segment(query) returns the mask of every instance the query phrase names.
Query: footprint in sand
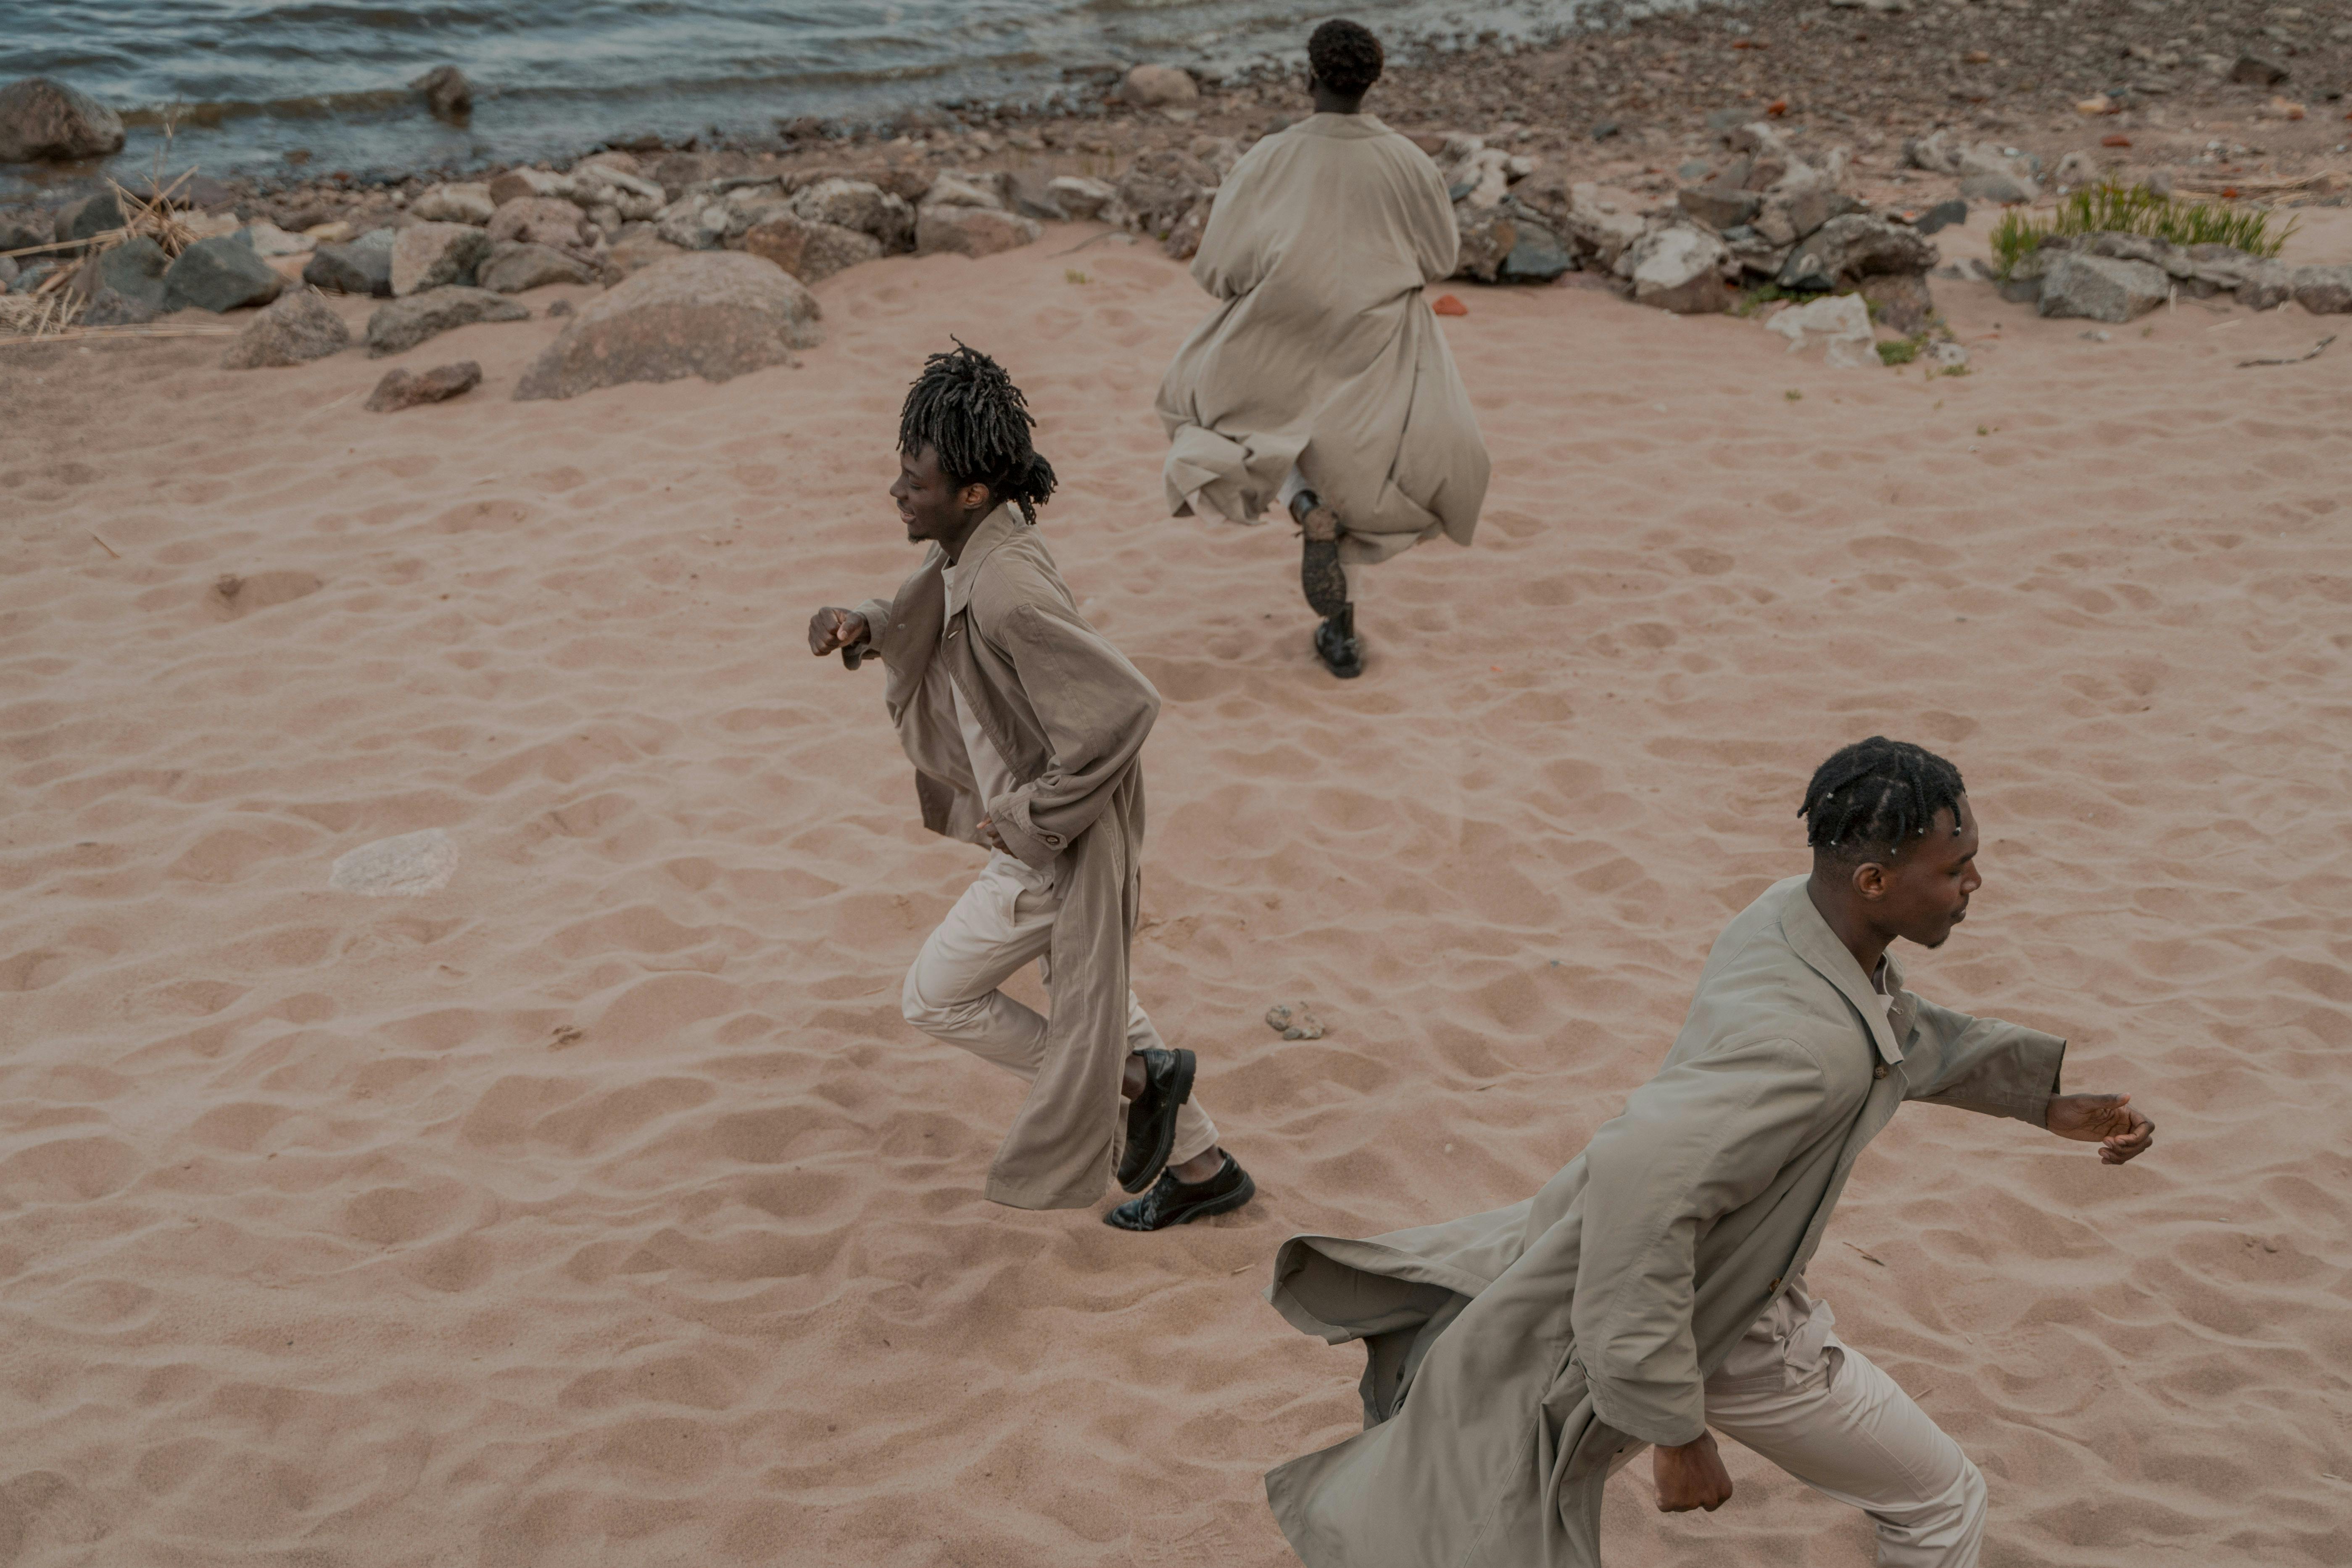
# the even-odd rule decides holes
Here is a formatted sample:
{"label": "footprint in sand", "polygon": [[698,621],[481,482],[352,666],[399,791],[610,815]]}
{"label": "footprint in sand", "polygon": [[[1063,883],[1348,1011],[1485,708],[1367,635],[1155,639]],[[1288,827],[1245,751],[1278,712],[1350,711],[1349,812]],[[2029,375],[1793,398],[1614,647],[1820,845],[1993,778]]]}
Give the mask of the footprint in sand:
{"label": "footprint in sand", "polygon": [[458,851],[444,830],[434,828],[383,839],[346,853],[334,862],[330,878],[330,889],[373,897],[426,894],[439,889],[450,880],[458,864]]}

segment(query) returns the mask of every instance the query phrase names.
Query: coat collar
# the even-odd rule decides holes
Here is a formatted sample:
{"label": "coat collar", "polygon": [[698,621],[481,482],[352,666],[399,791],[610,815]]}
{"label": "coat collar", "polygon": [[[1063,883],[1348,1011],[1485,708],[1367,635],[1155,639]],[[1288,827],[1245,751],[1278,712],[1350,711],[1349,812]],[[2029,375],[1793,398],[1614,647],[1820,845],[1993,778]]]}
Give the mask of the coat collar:
{"label": "coat collar", "polygon": [[1018,510],[1009,504],[1002,504],[984,520],[969,538],[958,563],[950,571],[945,614],[950,620],[968,605],[981,566],[990,553],[1027,524]]}
{"label": "coat collar", "polygon": [[1363,113],[1349,114],[1330,112],[1316,112],[1289,128],[1292,133],[1347,140],[1373,138],[1391,133],[1389,127],[1374,116]]}
{"label": "coat collar", "polygon": [[[1782,932],[1797,955],[1846,996],[1861,1016],[1881,1057],[1889,1063],[1900,1063],[1905,1058],[1876,991],[1850,952],[1826,923],[1808,895],[1806,878],[1796,878],[1788,882],[1780,921]],[[1897,995],[1902,988],[1901,971],[1890,955],[1885,962],[1887,995]]]}

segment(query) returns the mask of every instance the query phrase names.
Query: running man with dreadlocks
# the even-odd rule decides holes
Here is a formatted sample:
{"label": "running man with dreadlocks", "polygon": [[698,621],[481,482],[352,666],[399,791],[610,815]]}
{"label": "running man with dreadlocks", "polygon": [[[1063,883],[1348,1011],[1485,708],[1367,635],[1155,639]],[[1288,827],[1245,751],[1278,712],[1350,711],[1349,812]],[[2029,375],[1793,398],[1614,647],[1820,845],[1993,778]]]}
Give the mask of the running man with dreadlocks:
{"label": "running man with dreadlocks", "polygon": [[2097,1147],[2102,1162],[2119,1166],[2151,1147],[2153,1124],[2119,1095],[2060,1094],[2063,1040],[2018,1026],[1965,1016],[1910,994],[1888,949],[1896,937],[1940,947],[1978,889],[1979,822],[1954,766],[1917,747],[1875,737],[1841,750],[1817,770],[1804,800],[1812,869],[1773,886],[1731,922],[1709,952],[1687,1020],[1659,1071],[1540,1194],[1509,1209],[1362,1242],[1299,1236],[1280,1250],[1269,1299],[1297,1327],[1332,1342],[1364,1340],[1366,1432],[1271,1472],[1268,1498],[1295,1550],[1312,1568],[1594,1568],[1603,1481],[1647,1444],[1662,1510],[1715,1510],[1733,1492],[1710,1427],[1874,1520],[1884,1568],[1966,1568],[1977,1563],[1987,1512],[1984,1482],[1963,1453],[1885,1372],[1836,1337],[1829,1307],[1808,1295],[1803,1278],[1858,1152],[1909,1099],[2013,1119]]}
{"label": "running man with dreadlocks", "polygon": [[[1195,1054],[1167,1047],[1129,988],[1129,951],[1138,911],[1145,807],[1139,755],[1160,702],[1149,681],[1083,618],[1034,524],[1056,483],[1051,465],[1032,447],[1026,399],[992,359],[961,344],[930,358],[905,402],[898,438],[899,475],[890,489],[909,542],[929,546],[922,563],[891,600],[817,610],[808,628],[812,654],[841,653],[851,669],[871,657],[887,665],[886,705],[913,764],[925,826],[991,851],[982,873],[925,943],[903,984],[902,1012],[914,1026],[1016,1073],[1033,1086],[990,1171],[987,1197],[1020,1208],[1091,1205],[1114,1173],[1135,1199],[1105,1215],[1118,1228],[1150,1231],[1242,1207],[1255,1191],[1192,1093]],[[998,989],[1013,973],[1043,959],[1053,1010],[1045,1018]]]}
{"label": "running man with dreadlocks", "polygon": [[1258,523],[1270,502],[1285,508],[1303,533],[1302,584],[1309,605],[1323,620],[1314,638],[1317,654],[1335,677],[1355,678],[1364,667],[1350,595],[1360,569],[1440,534],[1470,544],[1488,484],[1488,457],[1461,375],[1423,289],[1454,273],[1459,239],[1444,180],[1416,145],[1360,110],[1384,63],[1380,42],[1358,23],[1334,19],[1316,28],[1307,46],[1314,114],[1251,148],[1219,188],[1191,271],[1220,306],[1180,350],[1158,393],[1157,408],[1171,443],[1163,473],[1174,514],[1213,511],[1239,523]]}

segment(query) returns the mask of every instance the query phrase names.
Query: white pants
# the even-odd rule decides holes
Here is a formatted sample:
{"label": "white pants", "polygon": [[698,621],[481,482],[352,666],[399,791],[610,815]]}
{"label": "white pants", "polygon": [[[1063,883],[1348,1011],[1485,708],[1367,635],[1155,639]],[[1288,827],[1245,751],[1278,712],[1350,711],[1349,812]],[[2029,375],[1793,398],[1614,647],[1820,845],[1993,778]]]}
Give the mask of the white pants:
{"label": "white pants", "polygon": [[[1049,879],[1012,856],[997,852],[926,942],[906,976],[902,995],[903,1016],[917,1028],[1032,1080],[1039,1070],[1045,1047],[1046,1019],[997,988],[1019,968],[1046,956],[1059,900]],[[1218,1132],[1196,1096],[1180,1107],[1171,1164],[1181,1164],[1217,1147]],[[1130,992],[1127,1037],[1128,1049],[1165,1048],[1158,1032]]]}
{"label": "white pants", "polygon": [[1880,1568],[1973,1568],[1979,1560],[1987,1509],[1983,1479],[1955,1442],[1881,1369],[1834,1337],[1829,1307],[1807,1298],[1800,1279],[1758,1321],[1704,1388],[1707,1424],[1827,1496],[1864,1510],[1876,1524]]}

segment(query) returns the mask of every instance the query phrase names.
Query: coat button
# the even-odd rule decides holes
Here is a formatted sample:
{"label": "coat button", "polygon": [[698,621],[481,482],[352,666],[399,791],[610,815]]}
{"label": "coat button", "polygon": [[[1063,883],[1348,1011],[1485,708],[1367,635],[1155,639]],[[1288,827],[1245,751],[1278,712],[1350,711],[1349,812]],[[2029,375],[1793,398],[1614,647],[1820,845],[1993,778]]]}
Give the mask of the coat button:
{"label": "coat button", "polygon": [[1875,1065],[1873,1077],[1876,1079],[1885,1079],[1888,1075],[1888,1066],[1883,1061]]}
{"label": "coat button", "polygon": [[1776,1291],[1780,1289],[1782,1283],[1781,1278],[1776,1277],[1769,1283],[1769,1289]]}
{"label": "coat button", "polygon": [[1059,837],[1050,834],[1042,835],[1045,843],[1051,847],[1059,847],[1063,841]]}

